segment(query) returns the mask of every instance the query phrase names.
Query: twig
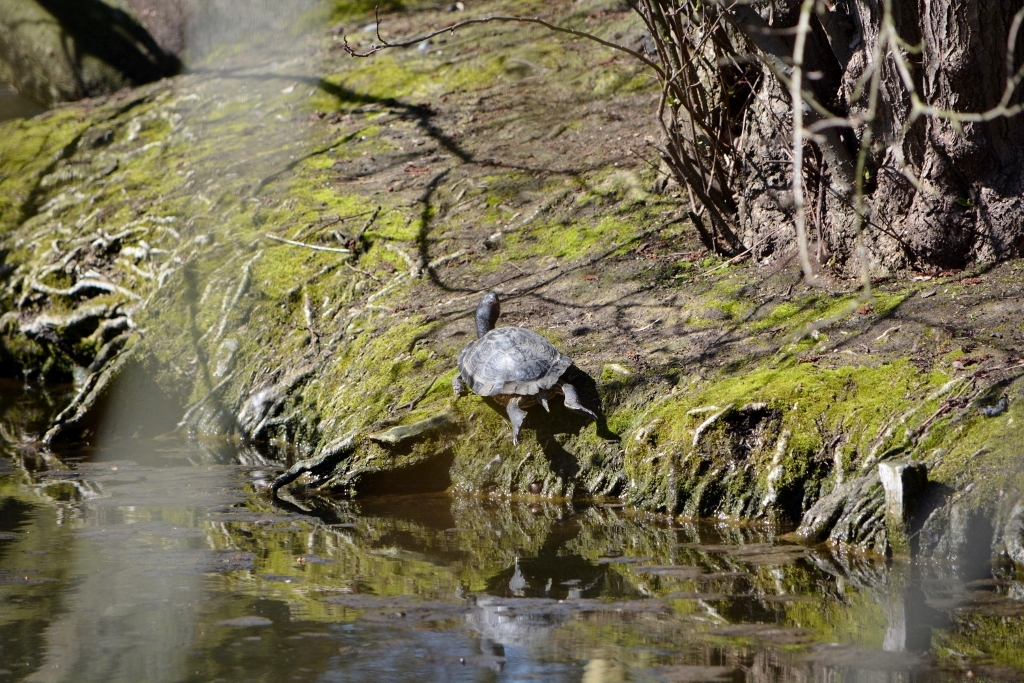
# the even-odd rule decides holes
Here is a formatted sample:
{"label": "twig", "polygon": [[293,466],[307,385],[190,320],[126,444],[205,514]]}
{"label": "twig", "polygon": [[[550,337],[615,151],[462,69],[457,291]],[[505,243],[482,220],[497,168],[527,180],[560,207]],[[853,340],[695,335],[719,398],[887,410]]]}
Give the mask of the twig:
{"label": "twig", "polygon": [[357,268],[348,263],[343,264],[349,269],[357,273],[365,276],[383,285],[383,281],[366,271]]}
{"label": "twig", "polygon": [[693,416],[710,412],[718,411],[720,409],[718,407],[713,405],[703,407],[695,408],[687,411],[687,415]]}
{"label": "twig", "polygon": [[880,342],[886,340],[889,334],[893,333],[901,329],[902,325],[896,325],[889,328],[875,339],[876,342]]}
{"label": "twig", "polygon": [[746,258],[751,254],[751,249],[749,248],[715,267],[703,272],[702,275],[706,275],[714,272]]}
{"label": "twig", "polygon": [[143,278],[156,282],[158,277],[154,274],[139,267],[132,263],[125,260],[125,266],[133,272]]}
{"label": "twig", "polygon": [[370,217],[358,232],[355,238],[355,242],[357,245],[361,243],[365,233],[375,221],[381,210],[381,206],[377,206],[373,211]]}
{"label": "twig", "polygon": [[802,94],[803,68],[804,54],[810,19],[816,0],[803,0],[796,29],[796,36],[793,54],[790,88],[790,100],[792,104],[793,154],[792,189],[794,207],[794,219],[799,258],[805,281],[814,285],[821,285],[814,274],[810,263],[806,227],[806,214],[803,187],[803,156],[805,132],[803,119]]}
{"label": "twig", "polygon": [[312,309],[312,304],[308,294],[308,289],[303,286],[303,311],[307,327],[311,333],[314,322],[315,315]]}
{"label": "twig", "polygon": [[696,448],[703,433],[723,416],[727,413],[734,407],[735,403],[731,403],[726,406],[706,419],[695,431],[692,444],[693,444],[693,448]]}
{"label": "twig", "polygon": [[243,276],[234,294],[230,300],[226,299],[222,307],[222,315],[213,340],[215,342],[221,340],[226,328],[229,314],[238,304],[242,297],[248,289],[251,283],[251,272],[253,264],[262,256],[263,252],[260,251],[243,266]]}
{"label": "twig", "polygon": [[397,254],[405,261],[409,268],[409,274],[413,277],[418,277],[420,273],[420,268],[408,253],[407,253],[399,247],[390,243],[384,243],[384,248]]}
{"label": "twig", "polygon": [[[313,228],[319,231],[331,226],[345,221],[372,213],[374,212],[372,210],[362,212],[340,217],[336,217],[325,222],[318,224],[314,223],[299,229],[293,238],[297,238],[307,231]],[[376,211],[380,211],[380,207],[377,207]]]}
{"label": "twig", "polygon": [[594,41],[608,48],[626,53],[648,66],[664,77],[664,72],[661,66],[644,55],[621,45],[607,41],[595,35],[550,23],[539,18],[495,15],[462,21],[443,28],[426,35],[397,43],[388,43],[380,34],[379,11],[376,16],[377,38],[382,44],[369,47],[368,51],[361,53],[352,48],[347,41],[347,34],[344,38],[344,50],[353,57],[368,57],[379,51],[390,48],[403,48],[413,46],[445,33],[451,33],[460,28],[471,25],[495,22],[510,22],[540,25],[552,31],[564,33]]}
{"label": "twig", "polygon": [[427,267],[430,269],[434,269],[444,264],[462,257],[462,256],[466,254],[466,250],[462,249],[440,257],[430,262]]}
{"label": "twig", "polygon": [[119,293],[136,300],[142,300],[142,297],[131,291],[117,285],[95,279],[86,278],[78,281],[72,287],[65,289],[54,288],[34,281],[30,282],[30,287],[36,291],[50,295],[70,296],[74,296],[88,289],[96,289],[110,293]]}
{"label": "twig", "polygon": [[398,274],[386,285],[376,292],[370,295],[367,299],[367,304],[371,303],[377,299],[388,293],[404,280],[405,274]]}
{"label": "twig", "polygon": [[396,408],[398,410],[408,408],[410,412],[423,400],[433,387],[439,378],[441,376],[435,376],[432,381],[424,391],[417,397],[411,401]]}
{"label": "twig", "polygon": [[634,329],[633,332],[640,332],[645,331],[653,327],[663,320],[659,318],[653,321],[649,324],[643,327]]}
{"label": "twig", "polygon": [[350,249],[318,246],[279,237],[266,233],[265,236],[266,238],[290,245],[304,247],[312,250],[339,253],[351,253]]}

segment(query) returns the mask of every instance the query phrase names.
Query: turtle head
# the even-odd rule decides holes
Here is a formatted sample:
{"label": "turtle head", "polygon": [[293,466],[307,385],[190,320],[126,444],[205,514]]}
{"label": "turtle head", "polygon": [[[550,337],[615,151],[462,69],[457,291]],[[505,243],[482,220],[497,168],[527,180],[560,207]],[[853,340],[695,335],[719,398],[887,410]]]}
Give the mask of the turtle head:
{"label": "turtle head", "polygon": [[500,314],[500,308],[498,295],[494,292],[488,292],[478,306],[475,313],[475,319],[478,337],[482,337],[488,332],[493,329]]}

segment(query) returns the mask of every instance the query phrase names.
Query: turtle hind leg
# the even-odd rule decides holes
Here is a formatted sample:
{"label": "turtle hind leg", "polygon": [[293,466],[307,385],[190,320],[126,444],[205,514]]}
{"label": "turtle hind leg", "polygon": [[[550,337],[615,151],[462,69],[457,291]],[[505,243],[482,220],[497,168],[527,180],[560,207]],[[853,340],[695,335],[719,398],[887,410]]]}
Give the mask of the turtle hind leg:
{"label": "turtle hind leg", "polygon": [[537,394],[536,398],[541,404],[546,412],[550,412],[548,401],[548,397],[546,391],[540,390]]}
{"label": "turtle hind leg", "polygon": [[595,421],[599,421],[597,415],[592,411],[581,404],[577,393],[573,385],[566,383],[562,383],[561,388],[564,395],[564,404],[566,408],[574,412],[588,416]]}
{"label": "turtle hind leg", "polygon": [[465,381],[462,376],[461,372],[457,372],[452,381],[452,387],[456,397],[460,397],[466,394],[467,388]]}
{"label": "turtle hind leg", "polygon": [[526,416],[525,410],[519,406],[520,397],[517,396],[509,401],[506,407],[506,411],[511,422],[512,426],[512,439],[514,445],[518,445],[518,438],[521,426]]}

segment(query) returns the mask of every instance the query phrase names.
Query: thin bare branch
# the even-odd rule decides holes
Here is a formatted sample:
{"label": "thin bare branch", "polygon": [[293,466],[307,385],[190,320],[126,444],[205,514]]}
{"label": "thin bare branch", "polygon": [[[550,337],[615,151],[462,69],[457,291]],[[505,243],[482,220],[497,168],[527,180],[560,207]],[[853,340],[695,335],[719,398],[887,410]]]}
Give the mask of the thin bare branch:
{"label": "thin bare branch", "polygon": [[792,187],[794,207],[794,218],[799,258],[805,281],[809,283],[818,284],[810,263],[806,228],[806,216],[803,185],[803,159],[804,137],[802,97],[801,91],[804,55],[811,13],[816,0],[803,0],[797,25],[793,56],[790,95],[792,104],[793,132],[793,160]]}
{"label": "thin bare branch", "polygon": [[372,46],[364,52],[359,52],[350,46],[345,35],[344,42],[344,50],[354,57],[368,57],[384,49],[412,47],[444,33],[451,33],[466,26],[489,23],[514,23],[538,25],[553,31],[584,38],[629,55],[654,70],[663,77],[664,73],[660,65],[641,53],[586,32],[554,24],[536,17],[528,17],[493,15],[487,17],[468,19],[434,31],[425,35],[395,43],[389,43],[379,33],[380,20],[378,16],[377,27],[377,37],[381,44]]}
{"label": "thin bare branch", "polygon": [[344,248],[336,248],[314,245],[275,236],[268,233],[263,236],[269,239],[290,245],[302,247],[312,250],[339,253],[351,253],[351,250]]}

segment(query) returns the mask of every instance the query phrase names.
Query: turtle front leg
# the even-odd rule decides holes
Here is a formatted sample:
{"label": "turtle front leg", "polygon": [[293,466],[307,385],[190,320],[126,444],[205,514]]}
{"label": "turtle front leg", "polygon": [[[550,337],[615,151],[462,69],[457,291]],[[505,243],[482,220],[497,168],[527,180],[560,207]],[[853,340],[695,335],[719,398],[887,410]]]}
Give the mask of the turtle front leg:
{"label": "turtle front leg", "polygon": [[460,371],[452,378],[452,387],[457,399],[458,398],[466,394],[467,389],[465,381],[462,376]]}
{"label": "turtle front leg", "polygon": [[561,388],[564,395],[564,403],[565,407],[577,413],[587,415],[596,422],[598,419],[597,414],[582,405],[579,401],[578,395],[574,387],[570,384],[562,382]]}
{"label": "turtle front leg", "polygon": [[518,438],[521,426],[526,416],[526,411],[519,406],[520,397],[516,396],[509,401],[506,408],[507,413],[512,425],[512,439],[514,445],[518,445]]}

